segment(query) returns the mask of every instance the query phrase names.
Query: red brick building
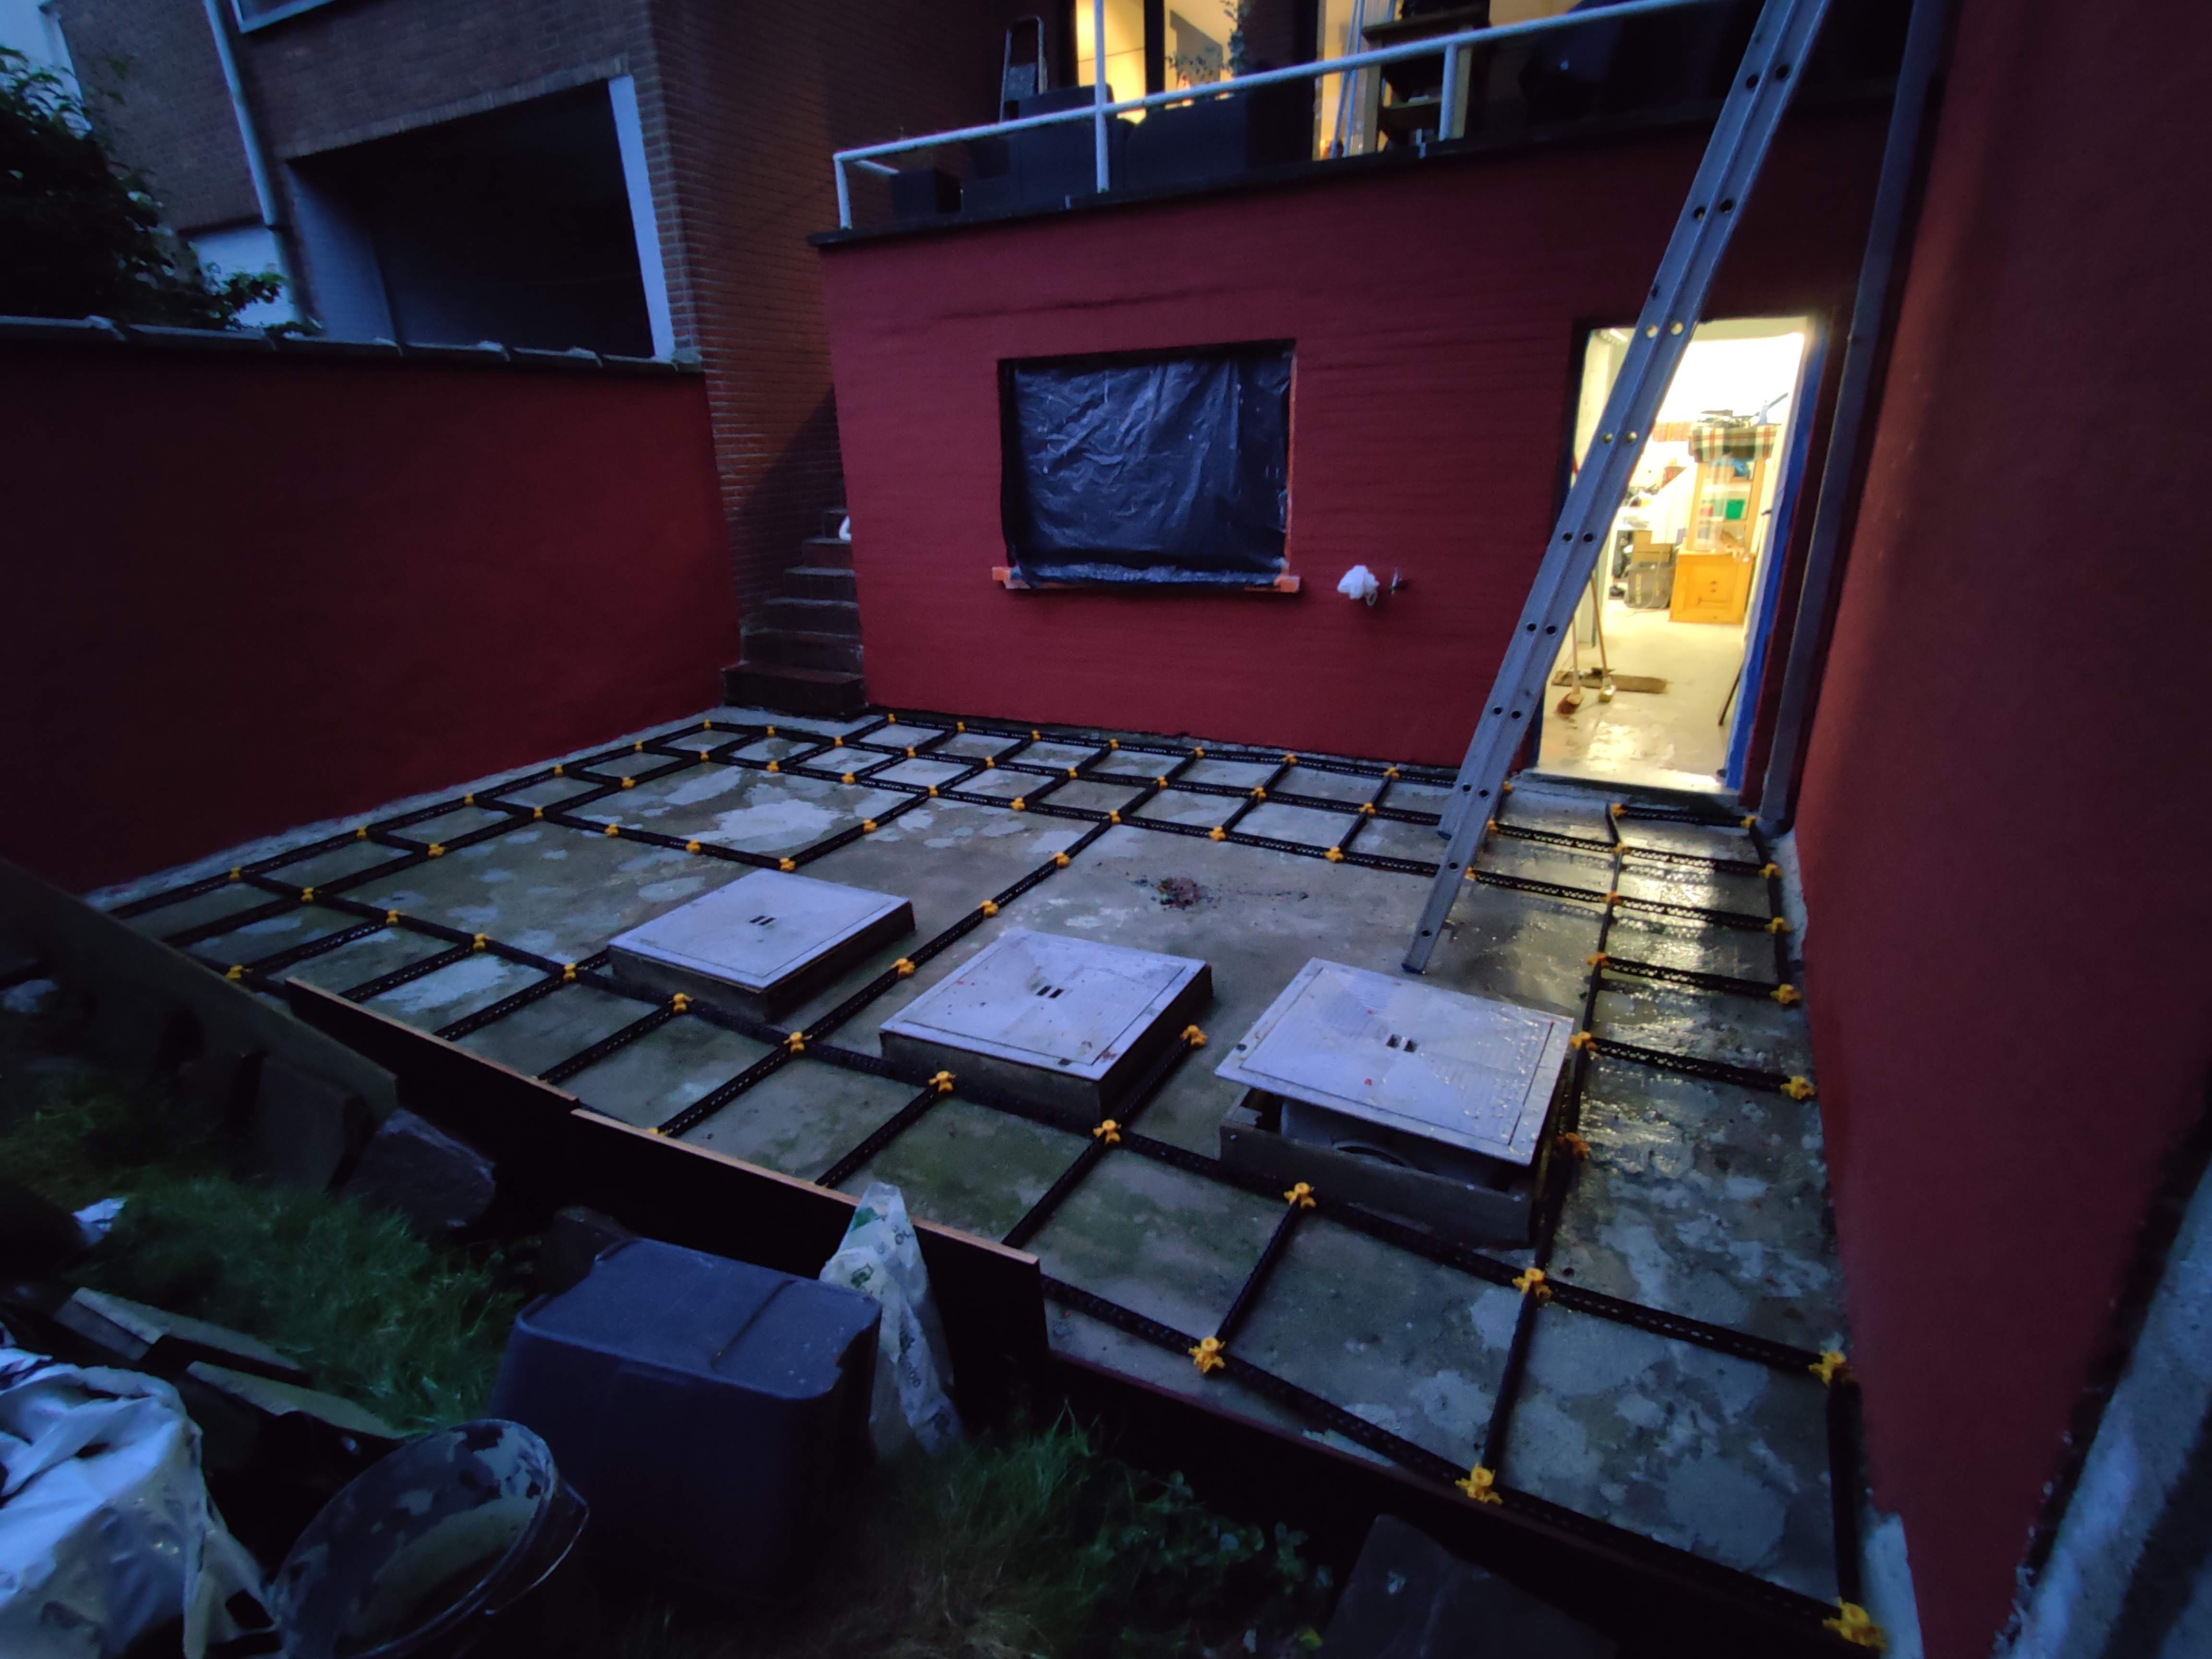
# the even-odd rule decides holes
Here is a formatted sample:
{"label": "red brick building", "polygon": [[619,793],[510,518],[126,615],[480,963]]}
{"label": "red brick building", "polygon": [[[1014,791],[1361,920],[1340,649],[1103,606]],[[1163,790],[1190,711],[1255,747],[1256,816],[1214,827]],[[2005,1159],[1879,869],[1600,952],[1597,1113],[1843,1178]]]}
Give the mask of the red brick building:
{"label": "red brick building", "polygon": [[828,154],[865,139],[994,118],[1006,25],[1027,7],[1003,0],[919,7],[871,1],[826,9],[732,6],[700,0],[237,0],[225,3],[220,38],[198,0],[60,0],[54,10],[120,156],[145,173],[171,226],[209,261],[234,270],[276,266],[294,276],[290,304],[333,337],[572,349],[639,356],[697,352],[706,372],[734,594],[744,607],[771,591],[804,535],[842,497],[818,277],[805,235],[836,220]]}

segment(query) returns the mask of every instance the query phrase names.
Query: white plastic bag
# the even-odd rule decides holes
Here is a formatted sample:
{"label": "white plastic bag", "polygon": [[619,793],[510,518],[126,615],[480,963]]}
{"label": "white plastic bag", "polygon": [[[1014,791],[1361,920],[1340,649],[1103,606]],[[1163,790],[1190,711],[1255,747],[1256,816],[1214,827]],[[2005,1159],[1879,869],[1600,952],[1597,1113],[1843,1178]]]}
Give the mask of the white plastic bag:
{"label": "white plastic bag", "polygon": [[198,1659],[210,1640],[227,1640],[241,1633],[225,1606],[240,1590],[260,1601],[263,1577],[251,1555],[228,1534],[208,1498],[200,1468],[199,1433],[168,1383],[128,1370],[70,1366],[19,1349],[0,1348],[0,1651],[12,1659],[83,1659],[121,1653],[146,1632],[181,1614],[183,1654]]}
{"label": "white plastic bag", "polygon": [[946,1391],[952,1381],[945,1340],[916,1237],[898,1188],[880,1182],[866,1188],[838,1249],[819,1273],[821,1281],[860,1291],[881,1305],[871,1434],[879,1457],[894,1455],[911,1437],[930,1454],[960,1437],[959,1420]]}

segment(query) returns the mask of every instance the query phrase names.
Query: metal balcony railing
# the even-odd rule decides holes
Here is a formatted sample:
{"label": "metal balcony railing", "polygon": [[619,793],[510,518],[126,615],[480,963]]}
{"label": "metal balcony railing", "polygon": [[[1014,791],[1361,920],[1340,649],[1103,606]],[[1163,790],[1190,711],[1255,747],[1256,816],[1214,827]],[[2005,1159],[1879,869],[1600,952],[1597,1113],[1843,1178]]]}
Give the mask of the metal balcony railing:
{"label": "metal balcony railing", "polygon": [[[1624,0],[1624,3],[1510,24],[1473,29],[1235,77],[1220,84],[1221,94],[1303,80],[1316,85],[1332,76],[1346,77],[1346,97],[1352,95],[1350,78],[1387,64],[1443,55],[1443,64],[1437,137],[1441,143],[1462,137],[1465,120],[1464,62],[1470,49],[1554,31],[1577,29],[1657,13],[1686,11],[1725,3],[1727,0]],[[1191,102],[1215,94],[1213,89],[1179,88],[1109,102],[1103,76],[1093,70],[1095,100],[1091,106],[1073,108],[841,150],[833,155],[840,228],[852,228],[850,171],[890,176],[899,171],[880,158],[1050,126],[1089,121],[1092,127],[1096,190],[1103,194],[1113,187],[1109,125],[1115,116]],[[1103,0],[1093,0],[1093,40],[1103,40]]]}

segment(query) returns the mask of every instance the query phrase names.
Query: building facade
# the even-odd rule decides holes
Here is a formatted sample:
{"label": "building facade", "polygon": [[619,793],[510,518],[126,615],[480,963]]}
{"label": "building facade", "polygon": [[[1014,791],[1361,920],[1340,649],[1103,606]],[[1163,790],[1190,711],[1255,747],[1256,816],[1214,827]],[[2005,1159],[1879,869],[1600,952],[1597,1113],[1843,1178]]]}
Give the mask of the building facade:
{"label": "building facade", "polygon": [[706,371],[735,599],[744,607],[770,590],[805,533],[842,495],[817,276],[804,237],[836,216],[828,153],[867,137],[992,118],[1011,4],[990,0],[920,8],[876,1],[826,10],[717,5],[707,0],[488,0],[457,7],[420,0],[55,0],[50,8],[120,158],[145,174],[169,225],[207,264],[228,271],[275,269],[288,277],[287,298],[250,322],[298,319],[335,338],[574,349],[636,357],[697,352]]}

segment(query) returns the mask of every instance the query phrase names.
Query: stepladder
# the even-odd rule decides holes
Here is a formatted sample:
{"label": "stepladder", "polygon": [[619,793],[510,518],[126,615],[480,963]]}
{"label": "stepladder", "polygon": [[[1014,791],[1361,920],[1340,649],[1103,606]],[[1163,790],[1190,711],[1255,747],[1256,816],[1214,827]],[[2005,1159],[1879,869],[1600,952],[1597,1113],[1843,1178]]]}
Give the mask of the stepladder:
{"label": "stepladder", "polygon": [[1447,844],[1403,964],[1409,972],[1425,971],[1470,865],[1497,811],[1509,769],[1541,714],[1547,682],[1583,591],[1590,581],[1641,451],[1700,317],[1717,269],[1759,173],[1825,16],[1828,0],[1765,0],[1638,319],[1630,345],[1548,542],[1530,592],[1503,655],[1438,827]]}

